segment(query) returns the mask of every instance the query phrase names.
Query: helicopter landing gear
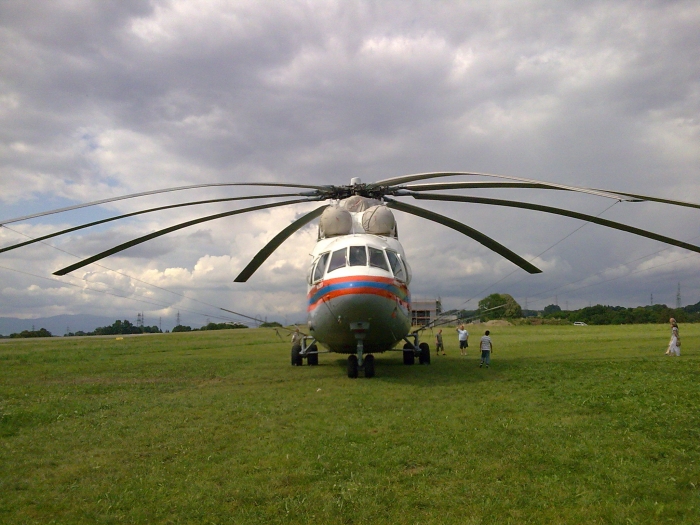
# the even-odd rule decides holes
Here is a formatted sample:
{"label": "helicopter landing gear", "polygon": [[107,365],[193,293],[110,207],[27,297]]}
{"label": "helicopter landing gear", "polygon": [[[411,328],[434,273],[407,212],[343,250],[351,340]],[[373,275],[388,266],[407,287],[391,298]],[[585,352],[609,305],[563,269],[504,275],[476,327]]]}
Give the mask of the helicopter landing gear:
{"label": "helicopter landing gear", "polygon": [[358,363],[358,359],[356,355],[353,354],[348,357],[347,370],[348,377],[353,379],[358,377],[359,366]]}
{"label": "helicopter landing gear", "polygon": [[370,354],[365,356],[363,360],[363,364],[359,365],[358,357],[354,354],[348,355],[347,369],[348,377],[353,379],[358,378],[360,369],[363,369],[365,378],[371,378],[375,376],[374,356]]}
{"label": "helicopter landing gear", "polygon": [[312,345],[308,347],[307,352],[310,352],[307,358],[307,362],[309,366],[317,366],[319,361],[318,360],[318,348],[316,344],[312,344]]}
{"label": "helicopter landing gear", "polygon": [[[307,364],[310,366],[317,366],[319,362],[318,353],[318,348],[314,338],[305,336],[302,340],[302,344],[293,344],[291,352],[291,366],[302,366],[304,359],[307,359]],[[307,346],[307,345],[310,340],[311,344]]]}
{"label": "helicopter landing gear", "polygon": [[405,343],[403,349],[403,361],[404,365],[413,365],[415,362],[414,346],[410,343]]}
{"label": "helicopter landing gear", "polygon": [[423,342],[419,344],[420,351],[419,358],[419,364],[430,364],[430,352],[428,343]]}
{"label": "helicopter landing gear", "polygon": [[291,355],[291,366],[303,366],[303,358],[301,354],[301,346],[297,344],[292,346]]}
{"label": "helicopter landing gear", "polygon": [[374,377],[375,372],[374,365],[374,356],[370,354],[371,355],[367,355],[364,361],[364,369],[365,377],[368,378]]}
{"label": "helicopter landing gear", "polygon": [[430,349],[427,342],[418,343],[418,336],[416,332],[410,335],[414,338],[414,342],[410,342],[407,338],[403,338],[406,342],[403,347],[403,361],[404,365],[411,365],[415,364],[415,358],[418,357],[419,363],[429,365],[430,363]]}
{"label": "helicopter landing gear", "polygon": [[366,378],[374,377],[375,372],[374,365],[374,356],[370,354],[364,357],[364,340],[369,326],[369,322],[354,322],[350,324],[350,328],[354,333],[357,344],[356,354],[353,354],[348,357],[348,378],[357,378],[359,374],[359,370],[363,368]]}

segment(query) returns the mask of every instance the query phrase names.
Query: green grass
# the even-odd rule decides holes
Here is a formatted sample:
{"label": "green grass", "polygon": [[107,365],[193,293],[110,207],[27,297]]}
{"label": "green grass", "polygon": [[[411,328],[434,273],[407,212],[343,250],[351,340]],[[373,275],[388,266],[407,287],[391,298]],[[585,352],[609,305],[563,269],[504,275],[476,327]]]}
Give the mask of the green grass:
{"label": "green grass", "polygon": [[463,524],[546,523],[696,524],[700,522],[700,352],[700,325],[681,325],[682,358],[663,356],[670,332],[667,326],[601,327],[541,326],[493,327],[493,366],[488,370],[477,367],[475,328],[468,358],[460,358],[455,334],[446,329],[447,356],[432,356],[432,366],[403,366],[400,352],[377,356],[375,379],[347,379],[344,355],[322,354],[319,367],[290,367],[289,346],[268,329],[188,333],[125,337],[9,341],[0,344],[0,523],[173,523]]}

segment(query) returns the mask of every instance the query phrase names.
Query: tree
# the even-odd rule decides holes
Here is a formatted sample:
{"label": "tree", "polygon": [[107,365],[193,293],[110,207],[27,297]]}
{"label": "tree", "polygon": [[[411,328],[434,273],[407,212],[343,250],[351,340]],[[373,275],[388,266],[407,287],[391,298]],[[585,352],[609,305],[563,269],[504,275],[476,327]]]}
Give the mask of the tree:
{"label": "tree", "polygon": [[9,336],[12,338],[24,338],[47,337],[52,337],[52,333],[44,328],[40,328],[40,330],[33,330],[31,331],[25,330],[20,333],[14,333]]}
{"label": "tree", "polygon": [[492,319],[506,318],[510,319],[522,317],[522,310],[520,306],[511,295],[494,293],[478,302],[481,312],[485,312],[480,315],[482,320],[486,321]]}
{"label": "tree", "polygon": [[551,305],[546,306],[543,311],[544,315],[547,315],[552,314],[556,312],[561,312],[561,308],[557,305],[553,304],[549,304]]}

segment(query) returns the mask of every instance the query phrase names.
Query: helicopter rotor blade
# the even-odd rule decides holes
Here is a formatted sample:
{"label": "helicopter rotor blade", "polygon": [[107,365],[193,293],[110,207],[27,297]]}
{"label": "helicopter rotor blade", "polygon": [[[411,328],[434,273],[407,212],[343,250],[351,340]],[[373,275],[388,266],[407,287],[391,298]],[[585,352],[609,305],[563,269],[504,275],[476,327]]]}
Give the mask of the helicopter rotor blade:
{"label": "helicopter rotor blade", "polygon": [[[477,181],[473,182],[469,181],[459,181],[461,182],[443,183],[411,184],[400,186],[393,195],[401,196],[401,190],[418,191],[448,190],[455,189],[507,188],[550,189],[572,191],[572,190],[545,182],[535,182],[531,183],[527,182]],[[649,201],[700,209],[700,204],[690,202],[659,198],[650,196],[595,188],[586,188],[600,192],[607,192],[628,197],[630,197],[629,202],[638,202]]]}
{"label": "helicopter rotor blade", "polygon": [[4,220],[0,220],[0,226],[39,217],[107,203],[144,196],[185,190],[210,187],[246,186],[269,187],[300,188],[304,188],[316,190],[315,194],[309,196],[321,195],[327,191],[329,187],[321,186],[296,184],[276,183],[211,183],[207,184],[202,184],[176,187],[137,193],[131,194],[79,204],[62,208]]}
{"label": "helicopter rotor blade", "polygon": [[303,227],[322,213],[329,205],[324,205],[304,215],[293,222],[279,233],[265,246],[261,249],[249,263],[234,280],[234,282],[246,282],[252,275],[281,244],[294,233]]}
{"label": "helicopter rotor blade", "polygon": [[241,197],[214,199],[190,202],[164,206],[143,210],[88,223],[59,231],[13,245],[2,248],[0,248],[0,253],[13,250],[28,245],[75,231],[101,224],[142,214],[169,209],[212,203],[265,198],[305,196],[299,193],[288,193],[286,194],[277,194],[249,196]]}
{"label": "helicopter rotor blade", "polygon": [[108,256],[122,251],[139,244],[166,234],[197,224],[229,216],[260,210],[276,207],[308,202],[313,202],[318,199],[307,198],[262,205],[226,212],[216,214],[188,221],[166,228],[157,231],[119,245],[59,270],[52,274],[61,276],[83,267],[91,263],[102,259]]}
{"label": "helicopter rotor blade", "polygon": [[411,184],[400,186],[398,191],[405,189],[411,191],[426,191],[439,190],[462,189],[500,188],[521,188],[544,189],[562,189],[552,187],[546,183],[505,182],[501,181],[459,181],[461,182],[441,183]]}
{"label": "helicopter rotor blade", "polygon": [[574,218],[634,234],[686,249],[695,252],[700,253],[700,247],[685,242],[631,226],[590,215],[554,207],[522,202],[497,199],[466,196],[414,193],[409,195],[417,199],[474,203],[527,209]]}
{"label": "helicopter rotor blade", "polygon": [[541,273],[542,271],[523,258],[484,234],[464,224],[444,216],[425,209],[409,205],[403,202],[396,201],[385,197],[388,207],[402,211],[436,222],[453,229],[475,240],[491,250],[499,254],[531,274]]}
{"label": "helicopter rotor blade", "polygon": [[[620,201],[625,200],[633,200],[622,195],[605,190],[598,190],[582,187],[565,185],[540,181],[518,177],[493,174],[462,172],[434,172],[402,176],[383,180],[373,183],[367,185],[371,188],[382,186],[393,186],[418,180],[455,176],[488,177],[498,178],[513,181],[537,184],[544,184],[551,188],[580,192],[613,199]],[[400,187],[391,189],[402,189]]]}
{"label": "helicopter rotor blade", "polygon": [[657,202],[674,205],[695,208],[700,209],[700,204],[690,202],[686,201],[680,201],[660,198],[642,195],[623,192],[615,192],[632,198],[639,201],[648,201]]}

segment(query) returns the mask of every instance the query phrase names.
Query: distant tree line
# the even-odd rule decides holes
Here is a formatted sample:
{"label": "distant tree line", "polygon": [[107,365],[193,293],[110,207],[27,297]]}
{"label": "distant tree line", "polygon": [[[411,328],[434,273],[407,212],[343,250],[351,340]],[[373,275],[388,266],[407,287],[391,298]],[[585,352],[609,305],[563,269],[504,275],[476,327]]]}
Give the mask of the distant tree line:
{"label": "distant tree line", "polygon": [[108,335],[140,334],[147,333],[163,333],[157,326],[137,326],[126,320],[117,320],[110,326],[98,327],[94,330],[90,332],[79,331],[66,333],[65,336],[85,336]]}
{"label": "distant tree line", "polygon": [[200,328],[199,329],[184,325],[178,325],[173,328],[172,332],[186,332],[195,331],[218,330],[236,329],[245,328],[249,327],[245,325],[240,323],[215,323],[211,322],[206,325]]}
{"label": "distant tree line", "polygon": [[454,315],[459,320],[473,320],[478,319],[483,322],[495,319],[501,319],[512,320],[524,318],[536,318],[567,323],[582,322],[592,325],[647,324],[667,323],[671,317],[682,323],[691,323],[700,322],[700,302],[680,308],[671,308],[666,305],[660,304],[630,308],[619,306],[611,306],[597,305],[575,310],[562,310],[560,306],[551,304],[539,311],[535,310],[523,310],[513,297],[507,294],[492,294],[479,301],[479,310],[454,310],[444,313]]}
{"label": "distant tree line", "polygon": [[[19,333],[12,333],[9,338],[24,338],[47,337],[52,337],[52,333],[44,328],[40,328],[39,330],[25,330]],[[0,335],[0,338],[8,338],[7,336]]]}
{"label": "distant tree line", "polygon": [[550,319],[558,319],[572,322],[583,322],[594,325],[667,323],[670,318],[674,318],[681,323],[691,323],[700,322],[700,301],[694,305],[678,308],[671,308],[666,305],[660,304],[630,308],[618,306],[609,306],[597,305],[576,310],[564,311],[556,305],[549,305],[544,309],[542,317]]}

